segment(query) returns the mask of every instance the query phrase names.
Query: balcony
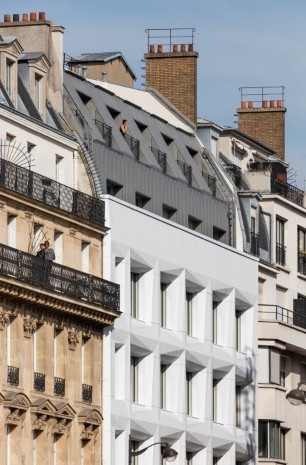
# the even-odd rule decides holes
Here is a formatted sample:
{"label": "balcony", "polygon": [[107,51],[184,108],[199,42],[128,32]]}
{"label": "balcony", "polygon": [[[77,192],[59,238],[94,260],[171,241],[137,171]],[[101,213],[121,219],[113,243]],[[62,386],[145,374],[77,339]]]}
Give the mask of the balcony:
{"label": "balcony", "polygon": [[283,183],[276,179],[271,178],[271,193],[274,193],[280,195],[284,197],[288,200],[300,206],[304,206],[303,205],[304,192],[296,187],[292,185],[287,183]]}
{"label": "balcony", "polygon": [[302,274],[306,275],[306,251],[300,251],[298,254],[298,272]]}
{"label": "balcony", "polygon": [[40,392],[44,392],[45,390],[45,375],[41,373],[34,372],[34,380],[33,387],[35,391]]}
{"label": "balcony", "polygon": [[7,384],[11,386],[18,386],[19,384],[19,368],[11,366],[7,366]]}
{"label": "balcony", "polygon": [[82,384],[82,402],[84,403],[91,404],[92,402],[92,385]]}
{"label": "balcony", "polygon": [[54,377],[54,393],[56,396],[63,397],[65,396],[65,379],[57,377]]}
{"label": "balcony", "polygon": [[214,197],[216,196],[216,178],[202,171],[202,175],[204,179],[205,179]]}
{"label": "balcony", "polygon": [[250,235],[250,254],[254,256],[259,257],[260,253],[259,244],[259,235],[253,232],[251,232]]}
{"label": "balcony", "polygon": [[112,127],[100,121],[96,120],[94,120],[95,124],[97,127],[105,142],[108,147],[112,147]]}
{"label": "balcony", "polygon": [[234,164],[224,164],[224,168],[225,170],[229,175],[237,188],[241,188],[242,177],[241,172],[241,168]]}
{"label": "balcony", "polygon": [[136,159],[139,161],[140,155],[140,145],[139,140],[138,140],[127,134],[124,134],[123,136],[131,150]]}
{"label": "balcony", "polygon": [[5,245],[0,244],[0,275],[11,276],[19,280],[51,290],[76,299],[81,299],[101,306],[113,310],[119,311],[119,285],[105,280],[62,265],[40,259],[40,258]]}
{"label": "balcony", "polygon": [[280,265],[285,266],[286,262],[286,248],[283,244],[279,243],[276,243],[276,263]]}
{"label": "balcony", "polygon": [[100,226],[104,226],[105,220],[105,206],[103,201],[80,192],[46,177],[40,175],[8,161],[4,159],[0,159],[0,186],[59,209],[72,214],[96,224]]}
{"label": "balcony", "polygon": [[189,185],[192,185],[192,167],[186,163],[179,160],[177,160],[177,163],[184,175]]}
{"label": "balcony", "polygon": [[167,158],[166,153],[162,152],[159,150],[153,147],[151,147],[151,150],[155,157],[163,173],[166,173],[167,163]]}

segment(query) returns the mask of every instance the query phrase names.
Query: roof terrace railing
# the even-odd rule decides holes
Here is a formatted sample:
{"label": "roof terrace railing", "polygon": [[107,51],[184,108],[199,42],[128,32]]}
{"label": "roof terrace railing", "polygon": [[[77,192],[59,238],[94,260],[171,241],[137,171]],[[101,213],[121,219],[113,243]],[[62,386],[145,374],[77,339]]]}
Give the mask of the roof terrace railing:
{"label": "roof terrace railing", "polygon": [[139,160],[140,156],[140,145],[139,140],[138,140],[131,136],[127,134],[124,134],[123,136],[131,150],[136,159]]}
{"label": "roof terrace railing", "polygon": [[229,175],[232,179],[234,183],[237,188],[241,188],[242,179],[241,168],[234,164],[226,164],[224,163],[223,165],[225,170]]}
{"label": "roof terrace railing", "polygon": [[306,329],[306,316],[300,311],[294,310],[290,310],[277,305],[259,304],[259,309],[258,313],[260,321],[271,320],[280,321],[284,323]]}
{"label": "roof terrace railing", "polygon": [[167,163],[167,157],[166,153],[162,152],[159,150],[153,147],[151,147],[151,150],[155,157],[163,173],[166,173]]}
{"label": "roof terrace railing", "polygon": [[177,160],[177,163],[184,175],[189,185],[193,184],[192,183],[192,167],[186,163],[179,160]]}
{"label": "roof terrace railing", "polygon": [[279,194],[292,202],[300,206],[303,206],[304,194],[304,192],[296,187],[292,185],[287,183],[283,183],[278,180],[274,178],[271,178],[271,193]]}
{"label": "roof terrace railing", "polygon": [[105,141],[105,142],[108,147],[112,147],[112,127],[108,125],[103,122],[96,120],[94,120],[96,126]]}
{"label": "roof terrace railing", "polygon": [[203,171],[202,170],[202,175],[203,177],[206,181],[214,197],[216,196],[216,179],[215,177],[208,174]]}
{"label": "roof terrace railing", "polygon": [[78,191],[60,183],[12,163],[4,159],[0,159],[0,186],[21,194],[49,205],[53,206],[87,220],[100,226],[104,226],[105,220],[105,206],[104,201]]}
{"label": "roof terrace railing", "polygon": [[11,276],[28,283],[57,292],[75,299],[81,299],[104,307],[113,310],[119,311],[119,285],[95,276],[52,262],[42,259],[38,257],[0,243],[0,275]]}

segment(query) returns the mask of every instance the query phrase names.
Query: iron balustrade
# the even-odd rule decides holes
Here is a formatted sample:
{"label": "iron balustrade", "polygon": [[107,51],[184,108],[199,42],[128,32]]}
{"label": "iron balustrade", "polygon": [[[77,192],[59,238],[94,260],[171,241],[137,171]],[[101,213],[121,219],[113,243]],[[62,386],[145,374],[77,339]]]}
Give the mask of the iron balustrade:
{"label": "iron balustrade", "polygon": [[274,178],[271,178],[271,193],[274,193],[282,196],[288,200],[300,206],[303,206],[304,192],[296,187],[292,185],[287,183],[283,183],[278,180]]}
{"label": "iron balustrade", "polygon": [[295,310],[290,310],[277,305],[259,304],[259,309],[258,313],[260,321],[269,320],[281,321],[282,322],[292,326],[296,326],[301,328],[306,329],[306,314],[303,314],[302,311]]}
{"label": "iron balustrade", "polygon": [[112,147],[112,127],[108,125],[103,122],[96,120],[94,120],[96,126],[103,138],[105,142],[108,147]]}
{"label": "iron balustrade", "polygon": [[163,173],[166,173],[167,163],[167,157],[166,153],[162,152],[159,150],[153,147],[151,147],[151,150],[155,157]]}
{"label": "iron balustrade", "polygon": [[305,251],[301,252],[301,250],[298,254],[298,272],[302,274],[306,275],[306,253]]}
{"label": "iron balustrade", "polygon": [[123,134],[123,136],[131,150],[136,159],[139,160],[140,156],[140,145],[139,140],[138,140],[127,134]]}
{"label": "iron balustrade", "polygon": [[177,160],[177,163],[184,175],[189,185],[193,184],[192,183],[192,167],[186,163],[179,160]]}
{"label": "iron balustrade", "polygon": [[33,386],[35,391],[40,392],[44,392],[45,390],[45,374],[34,372],[34,381]]}
{"label": "iron balustrade", "polygon": [[19,368],[12,366],[7,366],[7,384],[11,386],[18,386],[19,384]]}
{"label": "iron balustrade", "polygon": [[0,159],[0,186],[21,194],[49,205],[53,206],[99,225],[103,226],[105,222],[105,205],[103,201],[78,191],[60,183],[12,163],[4,159]]}
{"label": "iron balustrade", "polygon": [[224,168],[225,170],[229,175],[237,188],[241,188],[242,176],[241,172],[241,168],[234,164],[224,164]]}
{"label": "iron balustrade", "polygon": [[259,235],[253,232],[251,232],[250,235],[250,253],[255,256],[259,257]]}
{"label": "iron balustrade", "polygon": [[206,181],[214,197],[216,196],[216,178],[202,171],[202,176]]}
{"label": "iron balustrade", "polygon": [[282,265],[283,267],[286,263],[286,248],[283,244],[279,243],[276,243],[276,263]]}
{"label": "iron balustrade", "polygon": [[82,384],[82,402],[89,404],[93,403],[92,402],[92,385]]}
{"label": "iron balustrade", "polygon": [[65,379],[58,377],[54,377],[54,394],[58,396],[63,397],[65,396]]}
{"label": "iron balustrade", "polygon": [[76,299],[81,299],[93,303],[101,305],[112,310],[119,310],[119,285],[95,276],[52,262],[42,259],[38,257],[2,244],[0,244],[0,274],[8,276],[12,276],[29,283],[58,292]]}

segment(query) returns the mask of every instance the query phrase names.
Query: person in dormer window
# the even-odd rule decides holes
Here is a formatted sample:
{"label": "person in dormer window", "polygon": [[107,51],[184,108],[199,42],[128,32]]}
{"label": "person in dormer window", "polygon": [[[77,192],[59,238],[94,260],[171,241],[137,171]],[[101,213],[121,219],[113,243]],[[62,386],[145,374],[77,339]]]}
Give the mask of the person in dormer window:
{"label": "person in dormer window", "polygon": [[128,122],[125,118],[122,122],[122,123],[120,127],[120,131],[123,136],[127,133],[128,127]]}

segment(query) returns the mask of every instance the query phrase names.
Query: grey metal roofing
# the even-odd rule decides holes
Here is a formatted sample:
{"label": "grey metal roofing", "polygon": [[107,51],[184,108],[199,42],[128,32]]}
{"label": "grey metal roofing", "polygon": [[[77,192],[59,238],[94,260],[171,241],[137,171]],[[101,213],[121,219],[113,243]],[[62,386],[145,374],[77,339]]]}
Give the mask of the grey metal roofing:
{"label": "grey metal roofing", "polygon": [[18,61],[21,62],[25,62],[31,60],[37,60],[44,56],[44,52],[31,52],[27,53],[22,53],[19,58]]}
{"label": "grey metal roofing", "polygon": [[121,52],[119,51],[115,51],[117,52],[108,52],[88,53],[84,53],[78,56],[73,58],[73,61],[80,62],[80,63],[97,62],[108,62],[113,60],[117,58],[121,58],[129,69],[134,78],[136,79],[136,75]]}
{"label": "grey metal roofing", "polygon": [[20,77],[18,77],[18,93],[25,107],[28,112],[29,116],[41,121],[42,119],[32,100],[30,95],[22,81]]}
{"label": "grey metal roofing", "polygon": [[12,108],[14,108],[14,106],[12,101],[5,88],[5,87],[1,81],[0,79],[0,89],[2,94],[8,105]]}
{"label": "grey metal roofing", "polygon": [[[83,140],[92,141],[92,152],[105,194],[107,181],[111,181],[123,186],[122,199],[135,205],[135,193],[137,192],[150,198],[150,211],[162,217],[164,204],[177,210],[177,222],[187,227],[190,216],[203,222],[201,232],[211,237],[213,236],[213,227],[218,227],[226,232],[225,241],[228,240],[229,223],[228,218],[228,201],[221,186],[217,183],[217,194],[214,198],[206,178],[202,176],[202,170],[211,176],[215,176],[215,172],[202,154],[206,151],[194,132],[190,134],[177,128],[166,121],[159,118],[104,89],[100,88],[71,72],[65,70],[64,75],[65,88],[68,94],[69,107],[64,112],[69,123],[82,136]],[[129,134],[139,141],[140,157],[136,159],[119,129],[122,119],[127,119],[129,124]],[[104,123],[112,128],[112,147],[108,147],[95,123],[95,119]],[[153,146],[167,155],[167,174],[163,173],[151,148]],[[193,185],[189,186],[183,173],[177,162],[177,158],[192,167]],[[174,142],[167,146],[165,137]]]}
{"label": "grey metal roofing", "polygon": [[0,39],[0,44],[5,44],[7,45],[12,43],[16,40],[17,40],[15,36],[4,36],[6,37],[0,36],[1,40]]}

